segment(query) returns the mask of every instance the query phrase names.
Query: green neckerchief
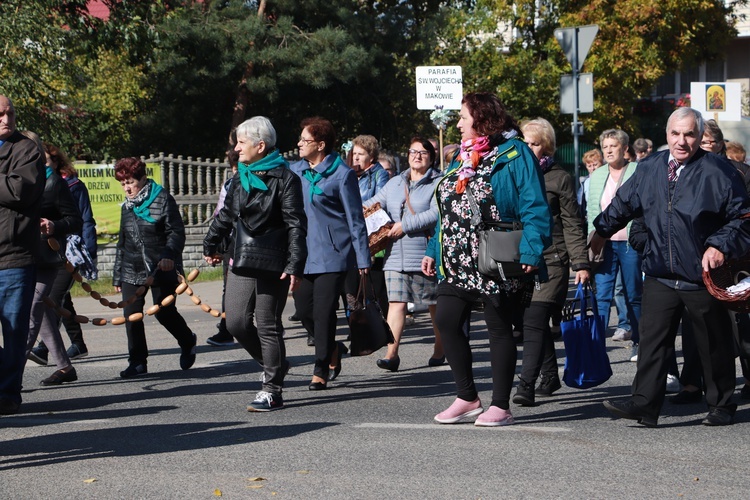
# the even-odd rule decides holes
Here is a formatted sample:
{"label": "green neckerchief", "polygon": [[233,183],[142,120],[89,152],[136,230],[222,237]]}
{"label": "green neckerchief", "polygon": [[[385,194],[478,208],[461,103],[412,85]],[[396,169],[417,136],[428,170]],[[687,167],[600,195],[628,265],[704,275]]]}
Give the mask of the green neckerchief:
{"label": "green neckerchief", "polygon": [[310,198],[313,199],[314,195],[322,195],[323,192],[317,185],[321,180],[330,176],[343,162],[337,154],[330,167],[321,172],[311,168],[305,171],[303,175],[310,183]]}
{"label": "green neckerchief", "polygon": [[52,175],[54,171],[53,170],[50,166],[46,166],[46,170],[45,172],[46,178],[48,178]]}
{"label": "green neckerchief", "polygon": [[133,207],[134,214],[138,217],[148,222],[153,223],[157,221],[150,216],[149,207],[159,193],[163,190],[162,186],[156,183],[151,179],[149,179],[148,183],[150,191],[148,197],[139,205]]}
{"label": "green neckerchief", "polygon": [[285,166],[287,163],[276,148],[265,157],[249,165],[242,163],[238,163],[238,171],[242,187],[249,193],[254,189],[265,191],[268,189],[266,185],[254,172],[265,171],[281,166]]}

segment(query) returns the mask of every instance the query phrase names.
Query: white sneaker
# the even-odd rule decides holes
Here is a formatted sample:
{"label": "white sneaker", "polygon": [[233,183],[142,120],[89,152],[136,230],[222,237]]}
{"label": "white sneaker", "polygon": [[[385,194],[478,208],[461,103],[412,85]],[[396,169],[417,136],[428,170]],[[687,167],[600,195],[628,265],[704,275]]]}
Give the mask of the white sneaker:
{"label": "white sneaker", "polygon": [[631,357],[629,358],[631,362],[637,362],[638,360],[638,344],[632,344],[631,348]]}
{"label": "white sneaker", "polygon": [[666,387],[666,393],[678,393],[681,389],[681,385],[677,376],[671,374],[667,374]]}
{"label": "white sneaker", "polygon": [[612,341],[626,341],[631,340],[632,332],[628,330],[621,328],[617,328],[614,333],[612,337]]}

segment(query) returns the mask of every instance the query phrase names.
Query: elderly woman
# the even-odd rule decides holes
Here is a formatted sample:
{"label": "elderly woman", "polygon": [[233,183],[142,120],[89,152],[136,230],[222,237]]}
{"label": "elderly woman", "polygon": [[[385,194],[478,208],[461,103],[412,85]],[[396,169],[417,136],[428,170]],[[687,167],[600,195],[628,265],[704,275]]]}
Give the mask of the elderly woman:
{"label": "elderly woman", "polygon": [[[48,297],[58,305],[62,304],[63,298],[70,288],[73,279],[64,267],[67,235],[80,231],[83,223],[75,202],[65,182],[48,163],[46,167],[46,182],[41,200],[40,223],[41,240],[36,259],[36,283],[29,324],[29,333],[27,341],[27,357],[32,358],[31,352],[38,337],[41,338],[57,368],[51,375],[41,381],[41,385],[48,386],[77,381],[77,374],[64,347],[59,328],[60,319],[55,310],[44,303],[43,298]],[[36,134],[24,130],[22,133],[36,142],[42,152],[43,146]],[[59,250],[54,250],[49,244],[52,239],[59,245]]]}
{"label": "elderly woman", "polygon": [[[572,177],[555,162],[554,155],[556,148],[555,132],[551,124],[542,117],[523,123],[521,127],[525,141],[538,160],[544,179],[547,200],[553,220],[552,243],[543,253],[549,279],[535,290],[529,307],[525,310],[523,322],[524,327],[522,365],[519,384],[512,402],[525,406],[534,406],[535,395],[549,396],[561,387],[553,338],[549,325],[553,312],[563,306],[567,295],[570,267],[575,273],[575,284],[588,282],[590,278],[586,241],[579,217],[579,210]],[[541,378],[538,388],[534,387],[541,371]]]}
{"label": "elderly woman", "polygon": [[[120,183],[126,195],[121,211],[120,227],[113,271],[113,284],[127,303],[124,309],[125,318],[144,311],[145,295],[136,295],[136,291],[149,282],[154,305],[161,304],[163,300],[173,294],[178,284],[178,272],[182,272],[182,253],[185,242],[185,229],[178,207],[173,197],[160,185],[148,178],[145,163],[138,158],[130,157],[118,160],[115,164],[115,177]],[[176,308],[175,301],[161,306],[154,316],[175,338],[181,349],[179,364],[183,370],[189,369],[195,362],[196,337]],[[148,351],[143,321],[127,321],[126,326],[129,356],[127,368],[120,373],[121,378],[129,378],[146,374]]]}
{"label": "elderly woman", "polygon": [[254,359],[263,367],[262,388],[248,407],[248,411],[272,411],[283,407],[282,389],[285,376],[289,369],[283,336],[284,332],[281,317],[289,290],[295,290],[300,282],[306,257],[306,218],[303,207],[300,179],[290,171],[287,163],[276,148],[276,131],[266,117],[256,116],[240,124],[236,131],[239,156],[238,171],[227,192],[223,207],[212,223],[204,240],[204,259],[213,265],[222,263],[223,256],[218,249],[223,240],[234,230],[235,242],[225,293],[225,309],[228,330]]}
{"label": "elderly woman", "polygon": [[428,305],[436,338],[433,355],[428,361],[429,367],[443,364],[445,359],[439,333],[434,323],[437,286],[434,277],[422,275],[421,262],[437,218],[437,204],[433,195],[435,187],[441,177],[440,173],[431,167],[435,160],[436,152],[430,141],[416,136],[411,141],[408,153],[409,169],[390,180],[378,194],[363,203],[368,207],[378,202],[395,223],[389,233],[391,242],[386,250],[384,268],[388,291],[389,306],[387,320],[394,337],[394,343],[390,344],[385,357],[377,360],[377,367],[394,372],[400,367],[399,346],[404,327],[408,301]]}
{"label": "elderly woman", "polygon": [[360,194],[355,173],[334,151],[336,137],[332,122],[319,117],[304,119],[298,145],[301,160],[291,165],[290,169],[301,178],[305,212],[308,218],[307,244],[308,252],[301,284],[294,295],[297,314],[308,333],[314,337],[315,351],[315,367],[309,390],[327,390],[327,383],[341,372],[341,358],[346,349],[342,342],[335,343],[337,299],[349,269],[359,268],[360,273],[367,273],[370,267],[370,256]]}
{"label": "elderly woman", "polygon": [[[622,273],[621,278],[625,296],[625,303],[631,331],[619,330],[612,340],[632,340],[630,360],[636,362],[639,338],[638,325],[640,318],[643,283],[641,269],[641,259],[637,251],[629,244],[628,239],[631,223],[627,227],[613,235],[605,244],[602,261],[594,272],[598,313],[608,318],[618,273]],[[588,232],[594,231],[593,221],[601,212],[609,206],[617,191],[635,172],[637,163],[625,161],[625,152],[629,143],[629,137],[624,131],[617,129],[610,129],[603,132],[600,137],[600,143],[606,165],[591,173],[587,206]]]}
{"label": "elderly woman", "polygon": [[[476,417],[476,426],[500,426],[514,423],[509,405],[517,354],[512,328],[513,313],[528,306],[534,289],[535,274],[544,268],[543,250],[550,242],[551,220],[536,159],[526,144],[520,140],[520,130],[499,99],[491,93],[470,93],[463,98],[458,127],[462,137],[460,153],[448,167],[436,190],[439,215],[434,237],[430,239],[422,265],[423,272],[428,275],[439,275],[436,322],[458,390],[457,398],[449,408],[434,417],[437,422],[447,424],[468,421]],[[478,229],[471,219],[487,221],[520,221],[523,225],[523,235],[520,246],[521,262],[525,275],[519,278],[494,278],[481,274],[478,269]],[[478,298],[484,301],[484,313],[489,335],[492,378],[492,400],[488,409],[484,412],[474,381],[470,343],[462,328],[472,305]]]}

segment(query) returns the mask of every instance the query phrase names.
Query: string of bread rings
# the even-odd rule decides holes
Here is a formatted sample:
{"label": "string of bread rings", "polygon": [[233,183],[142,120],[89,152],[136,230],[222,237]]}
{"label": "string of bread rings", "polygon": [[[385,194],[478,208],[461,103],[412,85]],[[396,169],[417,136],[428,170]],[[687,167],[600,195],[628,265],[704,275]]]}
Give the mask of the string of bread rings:
{"label": "string of bread rings", "polygon": [[[155,304],[146,310],[146,314],[151,315],[158,313],[161,308],[171,305],[176,300],[176,296],[186,292],[193,303],[204,311],[215,317],[224,317],[224,313],[203,302],[199,296],[195,295],[189,283],[194,281],[200,273],[200,269],[195,268],[185,277],[177,272],[180,283],[172,294],[164,298],[159,304]],[[113,309],[121,309],[131,304],[141,296],[145,294],[154,281],[153,274],[147,277],[143,285],[139,287],[133,295],[127,299],[117,302],[108,300],[90,286],[70,262],[66,260],[65,269],[72,275],[73,279],[81,284],[82,289],[103,306]],[[59,316],[67,319],[72,317],[75,322],[82,324],[90,323],[96,326],[103,326],[109,323],[107,319],[99,317],[90,319],[86,316],[80,315],[73,315],[71,311],[61,307],[52,299],[48,296],[44,296],[42,300],[44,304],[53,309]],[[144,316],[140,311],[126,316],[116,317],[110,320],[112,325],[119,325],[129,322],[142,321]],[[54,238],[50,237],[47,241],[51,249],[57,252],[60,248],[59,242]]]}

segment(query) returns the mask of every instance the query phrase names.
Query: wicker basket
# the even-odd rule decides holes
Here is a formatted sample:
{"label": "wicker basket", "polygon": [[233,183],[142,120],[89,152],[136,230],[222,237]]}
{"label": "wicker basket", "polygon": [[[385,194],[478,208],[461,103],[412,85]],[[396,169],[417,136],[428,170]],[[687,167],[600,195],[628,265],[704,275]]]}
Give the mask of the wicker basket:
{"label": "wicker basket", "polygon": [[[369,234],[369,248],[371,255],[374,255],[386,248],[390,242],[388,234],[393,225],[393,221],[388,223],[383,225],[377,230]],[[370,207],[364,209],[364,217],[367,218],[382,209],[380,203],[376,203]]]}
{"label": "wicker basket", "polygon": [[727,261],[722,265],[707,272],[703,271],[703,280],[710,294],[724,303],[727,308],[737,312],[750,312],[750,289],[744,291],[739,293],[730,293],[726,290],[750,275],[750,256],[745,258],[733,261]]}

